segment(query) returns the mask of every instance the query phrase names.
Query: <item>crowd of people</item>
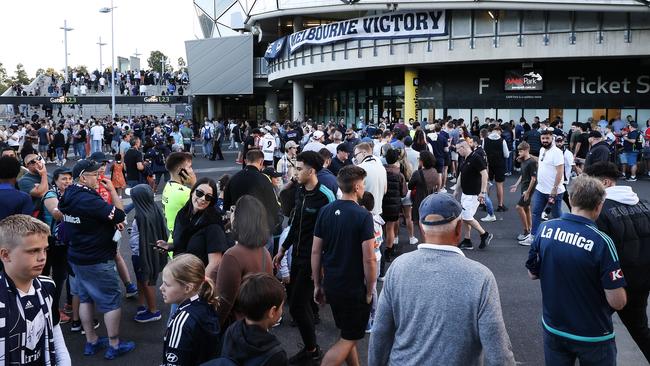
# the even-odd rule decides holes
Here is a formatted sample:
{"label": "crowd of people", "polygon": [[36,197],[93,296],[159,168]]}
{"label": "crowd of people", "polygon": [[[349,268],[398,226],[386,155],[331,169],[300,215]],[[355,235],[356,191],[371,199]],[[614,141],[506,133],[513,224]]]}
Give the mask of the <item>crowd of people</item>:
{"label": "crowd of people", "polygon": [[[0,274],[0,315],[7,332],[0,353],[9,364],[71,364],[60,324],[85,332],[84,356],[102,352],[109,361],[135,349],[135,343],[120,338],[122,296],[137,297],[136,323],[167,321],[166,333],[160,337],[162,365],[286,364],[359,365],[357,342],[370,333],[368,365],[427,364],[434,358],[451,365],[515,365],[515,359],[503,318],[496,279],[487,267],[465,257],[464,251],[473,250],[472,231],[478,232],[478,250],[488,250],[494,236],[489,230],[498,213],[507,211],[505,194],[516,194],[522,232],[516,239],[521,246],[530,246],[526,266],[532,279],[541,281],[546,365],[573,365],[577,358],[581,364],[614,365],[617,357],[611,314],[616,311],[642,352],[650,361],[650,334],[646,312],[650,283],[650,202],[640,199],[629,186],[617,186],[619,179],[637,180],[638,160],[650,160],[650,128],[643,134],[632,119],[575,123],[565,132],[562,119],[525,121],[443,119],[432,121],[385,121],[348,127],[345,123],[216,121],[205,118],[201,125],[164,116],[49,120],[38,117],[18,121],[0,132],[0,257],[5,268]],[[242,171],[216,179],[197,178],[192,165],[198,155],[215,161],[229,142]],[[286,319],[285,304],[303,342],[302,350],[289,357],[270,329]],[[315,330],[323,304],[329,304],[340,339],[324,353]],[[135,281],[117,247],[127,235]],[[163,315],[156,301],[158,290],[172,311]],[[107,337],[96,335],[101,323],[94,312],[102,313]],[[514,184],[505,188],[506,176],[520,175]],[[417,245],[417,251],[403,250],[405,245]],[[154,200],[161,190],[162,209]],[[487,215],[475,218],[481,206]],[[123,204],[127,187],[130,203]],[[435,280],[435,292],[426,286]]]}

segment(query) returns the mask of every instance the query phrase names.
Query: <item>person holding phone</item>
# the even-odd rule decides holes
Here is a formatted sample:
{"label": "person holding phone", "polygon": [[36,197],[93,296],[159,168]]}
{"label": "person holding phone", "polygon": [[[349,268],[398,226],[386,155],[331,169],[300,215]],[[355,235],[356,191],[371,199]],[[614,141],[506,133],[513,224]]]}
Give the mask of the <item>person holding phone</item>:
{"label": "person holding phone", "polygon": [[165,166],[170,175],[170,177],[165,186],[162,195],[162,203],[164,210],[164,214],[171,241],[171,234],[174,229],[174,225],[177,213],[188,201],[190,197],[190,189],[196,182],[196,177],[192,168],[192,154],[184,152],[173,152],[166,158]]}

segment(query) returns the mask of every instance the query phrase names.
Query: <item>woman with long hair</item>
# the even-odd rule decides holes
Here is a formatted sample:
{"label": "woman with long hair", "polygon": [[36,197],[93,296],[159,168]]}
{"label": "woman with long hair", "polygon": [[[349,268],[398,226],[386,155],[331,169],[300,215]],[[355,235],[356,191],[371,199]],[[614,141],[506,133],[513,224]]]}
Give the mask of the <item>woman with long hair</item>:
{"label": "woman with long hair", "polygon": [[420,152],[422,151],[426,151],[427,149],[427,143],[424,131],[421,129],[416,129],[414,137],[412,146],[413,150]]}
{"label": "woman with long hair", "polygon": [[165,332],[162,358],[165,365],[169,363],[169,355],[173,355],[175,365],[198,365],[218,357],[220,353],[221,336],[218,317],[216,311],[217,303],[214,282],[206,276],[205,268],[202,261],[194,255],[188,254],[182,254],[171,260],[163,270],[163,282],[160,288],[164,302],[168,304],[176,304],[178,309],[171,319]]}
{"label": "woman with long hair", "polygon": [[232,312],[242,279],[248,273],[266,272],[273,275],[273,265],[271,255],[265,247],[269,237],[269,230],[266,210],[261,202],[256,198],[250,195],[244,195],[236,203],[231,219],[233,237],[237,243],[225,252],[219,267],[217,278],[217,284],[219,299],[219,306],[218,313],[221,324],[224,329],[240,317]]}
{"label": "woman with long hair", "polygon": [[168,234],[163,214],[154,201],[154,192],[148,184],[140,184],[132,188],[130,194],[135,209],[135,217],[132,223],[131,234],[129,242],[132,250],[132,262],[138,285],[138,307],[134,321],[142,323],[160,320],[161,314],[156,305],[155,286],[159,274],[167,262],[167,256],[153,248],[152,244],[167,238]]}

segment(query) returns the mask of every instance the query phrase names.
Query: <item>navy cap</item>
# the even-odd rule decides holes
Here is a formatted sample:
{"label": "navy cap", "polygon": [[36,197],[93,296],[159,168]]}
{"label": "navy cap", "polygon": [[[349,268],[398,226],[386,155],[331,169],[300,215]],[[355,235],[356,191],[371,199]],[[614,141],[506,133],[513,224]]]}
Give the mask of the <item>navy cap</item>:
{"label": "navy cap", "polygon": [[431,226],[442,225],[449,223],[460,217],[462,210],[461,204],[451,195],[447,193],[434,193],[425,198],[420,205],[419,210],[420,223]]}
{"label": "navy cap", "polygon": [[96,151],[90,155],[89,160],[91,160],[100,163],[104,162],[108,162],[109,160],[104,153],[100,151]]}
{"label": "navy cap", "polygon": [[68,174],[72,175],[72,170],[66,167],[58,167],[60,168],[55,169],[52,175],[53,182],[54,181],[56,181],[59,177],[60,175],[64,174]]}
{"label": "navy cap", "polygon": [[268,176],[274,178],[282,177],[283,175],[282,173],[276,172],[276,170],[274,168],[270,167],[266,167],[262,172]]}
{"label": "navy cap", "polygon": [[94,172],[100,169],[100,165],[91,160],[83,159],[77,162],[74,166],[72,171],[74,179],[78,179],[81,174],[86,173]]}

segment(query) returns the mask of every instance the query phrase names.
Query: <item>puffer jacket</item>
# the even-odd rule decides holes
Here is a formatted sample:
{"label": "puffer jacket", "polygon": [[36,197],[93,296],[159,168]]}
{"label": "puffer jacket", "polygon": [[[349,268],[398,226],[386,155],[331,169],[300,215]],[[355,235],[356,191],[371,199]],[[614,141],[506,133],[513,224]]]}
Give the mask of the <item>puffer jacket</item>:
{"label": "puffer jacket", "polygon": [[650,289],[650,202],[639,199],[629,186],[613,186],[606,189],[607,197],[596,223],[599,229],[609,235],[616,247],[620,262],[628,287],[635,289]]}
{"label": "puffer jacket", "polygon": [[391,218],[399,217],[401,206],[401,199],[406,196],[407,190],[405,178],[398,166],[385,165],[387,176],[387,190],[383,198],[382,205],[382,215],[387,221]]}

